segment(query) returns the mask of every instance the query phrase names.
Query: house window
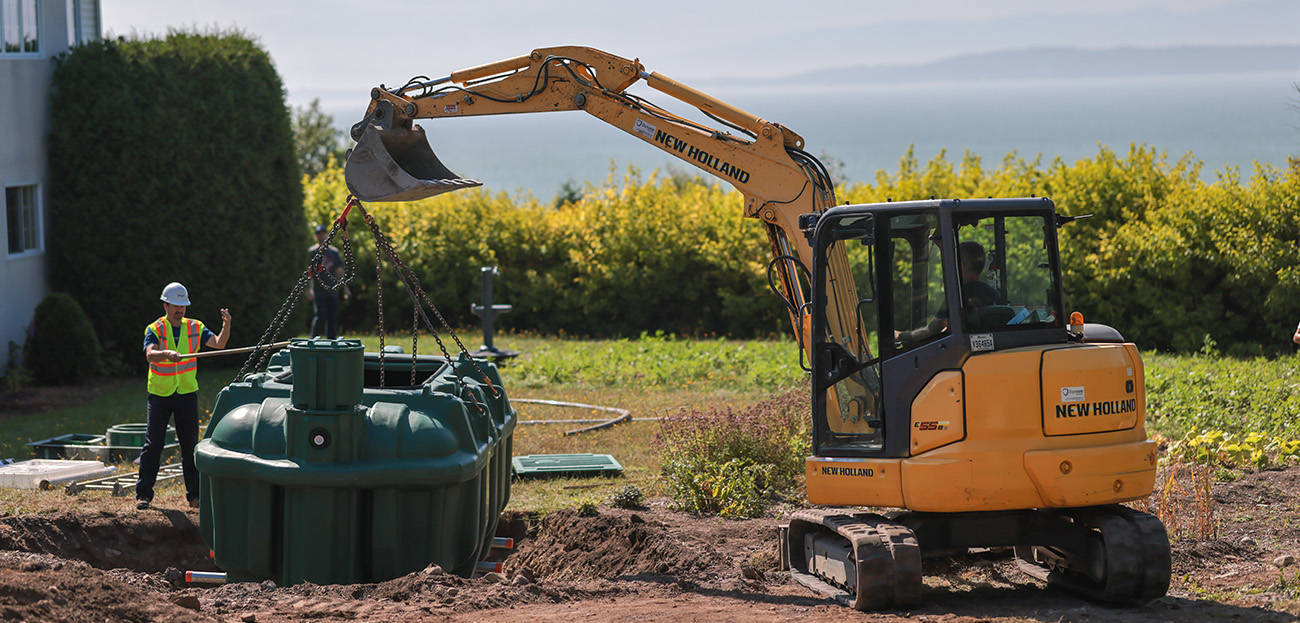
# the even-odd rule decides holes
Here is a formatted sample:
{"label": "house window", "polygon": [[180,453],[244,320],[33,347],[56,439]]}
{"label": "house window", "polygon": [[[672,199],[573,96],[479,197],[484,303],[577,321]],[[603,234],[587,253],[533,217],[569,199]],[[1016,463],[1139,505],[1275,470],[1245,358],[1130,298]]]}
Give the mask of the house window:
{"label": "house window", "polygon": [[39,42],[40,16],[38,0],[0,0],[0,55],[32,54],[40,52]]}
{"label": "house window", "polygon": [[38,198],[38,187],[34,185],[5,187],[5,203],[8,245],[8,252],[10,256],[25,254],[40,251],[42,247],[41,214]]}
{"label": "house window", "polygon": [[100,0],[68,0],[68,20],[69,46],[75,46],[100,39],[101,28],[100,21]]}

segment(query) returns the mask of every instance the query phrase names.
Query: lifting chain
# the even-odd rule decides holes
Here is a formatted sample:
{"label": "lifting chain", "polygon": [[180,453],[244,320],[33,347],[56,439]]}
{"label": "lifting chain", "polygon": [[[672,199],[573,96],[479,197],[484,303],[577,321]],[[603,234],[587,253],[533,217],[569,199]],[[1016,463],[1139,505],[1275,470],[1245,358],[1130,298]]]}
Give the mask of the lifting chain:
{"label": "lifting chain", "polygon": [[[445,345],[439,336],[436,328],[425,313],[421,301],[432,310],[459,348],[461,353],[467,353],[467,350],[448,324],[438,308],[433,304],[414,277],[411,271],[396,252],[390,239],[380,231],[375,220],[358,200],[356,206],[371,230],[375,240],[377,257],[382,253],[387,257],[412,300],[414,314],[418,315],[424,322],[451,370],[463,398],[470,402],[480,414],[484,414],[484,407],[464,383],[462,377]],[[487,389],[495,397],[500,395],[496,387],[475,360],[470,356],[469,361],[476,370]]]}
{"label": "lifting chain", "polygon": [[[376,287],[378,307],[377,323],[380,342],[379,355],[379,387],[383,388],[385,384],[385,340],[386,332],[384,320],[384,306],[382,280],[383,268],[383,259],[377,251],[376,254]],[[365,216],[368,224],[373,221],[367,213]]]}
{"label": "lifting chain", "polygon": [[[356,270],[355,258],[347,226],[347,221],[335,222],[335,229],[342,232],[342,241],[343,258],[345,266],[345,275],[338,280],[324,270],[324,255],[322,249],[327,249],[334,236],[334,232],[319,246],[311,261],[310,272],[323,289],[336,292],[341,288],[354,281]],[[331,278],[328,281],[314,275],[327,275]]]}
{"label": "lifting chain", "polygon": [[[443,355],[451,365],[452,359],[441,339],[437,334],[437,329],[429,319],[420,305],[421,300],[432,312],[463,354],[469,352],[436,306],[432,302],[414,277],[412,272],[393,248],[391,240],[379,230],[373,218],[358,200],[356,206],[371,229],[376,241],[377,253],[382,250],[394,267],[399,278],[406,287],[409,296],[411,296],[417,312],[424,321]],[[471,357],[470,362],[494,397],[500,394],[478,363]]]}
{"label": "lifting chain", "polygon": [[[290,294],[284,301],[271,322],[237,373],[232,383],[241,381],[246,372],[264,367],[270,354],[269,350],[260,347],[275,342],[288,319],[292,314],[306,287],[311,283],[314,272],[323,262],[324,252],[340,230],[346,230],[346,214],[355,203],[350,200],[342,215],[334,223],[326,239],[319,245],[308,266],[299,277]],[[343,279],[335,284],[335,288],[352,281],[355,275],[355,261],[349,239],[345,233],[344,242],[347,269]]]}
{"label": "lifting chain", "polygon": [[[419,320],[423,321],[448,365],[464,398],[470,401],[479,412],[483,414],[483,406],[464,383],[460,373],[433,323],[425,313],[424,305],[430,309],[463,354],[468,352],[443,315],[420,286],[409,268],[396,252],[391,241],[379,228],[374,218],[355,197],[349,196],[345,209],[335,222],[327,237],[321,244],[258,343],[254,351],[241,367],[233,382],[240,382],[248,370],[263,367],[270,352],[260,347],[272,343],[278,338],[303,291],[323,264],[323,253],[340,230],[344,232],[345,276],[327,289],[334,290],[355,280],[355,259],[350,239],[346,234],[346,221],[349,210],[357,208],[374,237],[376,249],[376,290],[378,302],[378,328],[380,340],[380,387],[385,387],[385,340],[386,334],[382,285],[383,261],[386,257],[413,302],[411,380],[415,387]],[[492,396],[500,396],[499,391],[472,356],[469,361]]]}
{"label": "lifting chain", "polygon": [[418,346],[418,312],[416,308],[417,303],[413,299],[412,320],[412,345],[411,368],[410,386],[414,388],[417,384],[416,379],[417,370]]}

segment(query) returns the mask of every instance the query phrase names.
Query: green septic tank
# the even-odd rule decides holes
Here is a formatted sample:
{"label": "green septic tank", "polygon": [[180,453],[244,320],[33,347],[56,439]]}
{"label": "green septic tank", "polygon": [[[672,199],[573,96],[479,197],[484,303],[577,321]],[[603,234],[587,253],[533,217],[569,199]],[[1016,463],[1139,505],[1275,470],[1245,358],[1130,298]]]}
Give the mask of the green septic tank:
{"label": "green septic tank", "polygon": [[[489,550],[498,519],[509,497],[513,429],[516,421],[494,364],[462,356],[454,361],[428,356],[413,357],[418,385],[410,386],[413,355],[385,353],[386,384],[380,388],[379,355],[364,352],[359,340],[298,340],[272,357],[266,371],[225,387],[217,397],[208,431],[195,450],[200,474],[200,528],[217,564],[234,581],[273,579],[282,586],[307,581],[319,584],[373,582],[393,578],[434,564],[467,577]],[[477,369],[483,369],[496,391],[485,385]]]}

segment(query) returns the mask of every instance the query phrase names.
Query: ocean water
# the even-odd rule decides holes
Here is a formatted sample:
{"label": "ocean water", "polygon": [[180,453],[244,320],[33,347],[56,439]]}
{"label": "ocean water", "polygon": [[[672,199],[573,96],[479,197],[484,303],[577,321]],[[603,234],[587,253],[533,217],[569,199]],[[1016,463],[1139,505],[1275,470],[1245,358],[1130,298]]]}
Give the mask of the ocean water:
{"label": "ocean water", "polygon": [[[982,157],[986,170],[996,167],[1009,152],[1028,158],[1041,154],[1045,163],[1058,156],[1069,162],[1098,154],[1100,144],[1125,154],[1131,143],[1148,144],[1168,153],[1171,162],[1189,152],[1205,164],[1203,178],[1212,181],[1217,172],[1234,165],[1248,178],[1256,161],[1284,167],[1288,156],[1300,155],[1300,75],[1261,73],[1256,74],[1165,77],[1146,79],[927,84],[810,90],[791,84],[777,90],[718,89],[710,92],[724,101],[799,132],[806,140],[806,151],[841,161],[846,179],[870,182],[878,170],[896,171],[900,158],[911,144],[922,164],[945,148],[949,161],[959,162],[965,150]],[[602,182],[613,175],[620,180],[630,164],[647,176],[654,169],[696,172],[695,168],[581,111],[422,121],[438,157],[457,174],[483,181],[490,191],[527,192],[547,201],[566,183]],[[357,103],[331,98],[321,103],[341,128],[351,124],[365,102],[364,93]],[[671,104],[669,97],[640,85],[632,91],[681,114],[691,109]],[[696,112],[689,118],[708,121]]]}

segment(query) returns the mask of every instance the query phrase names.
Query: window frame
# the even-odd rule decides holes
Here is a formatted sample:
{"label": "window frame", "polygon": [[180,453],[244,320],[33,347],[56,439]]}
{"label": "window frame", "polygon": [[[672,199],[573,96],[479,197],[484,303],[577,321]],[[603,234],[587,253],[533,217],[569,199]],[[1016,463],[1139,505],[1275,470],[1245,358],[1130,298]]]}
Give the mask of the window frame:
{"label": "window frame", "polygon": [[[5,185],[3,194],[0,198],[0,203],[5,210],[6,259],[13,260],[42,255],[45,250],[45,238],[42,195],[39,184],[31,184]],[[9,237],[11,233],[9,229],[9,190],[18,189],[20,196],[23,189],[31,188],[32,205],[30,213],[32,222],[28,224],[26,212],[20,212],[20,225],[24,228],[20,235],[25,234],[28,230],[28,225],[35,225],[35,247],[25,247],[17,252],[12,252],[9,248]]]}
{"label": "window frame", "polygon": [[[1055,317],[1050,323],[1032,324],[1002,325],[994,329],[969,327],[967,320],[967,313],[959,270],[955,268],[957,275],[955,282],[958,289],[957,299],[958,307],[961,311],[958,321],[962,326],[961,332],[966,335],[975,334],[1004,334],[1027,333],[1048,330],[1059,330],[1065,327],[1065,312],[1059,251],[1054,255],[1047,248],[1058,248],[1057,228],[1054,224],[1055,215],[1030,209],[1022,212],[1003,209],[996,215],[1005,218],[1042,218],[1045,250],[1048,259],[1049,287],[1053,295],[1048,301],[1049,305],[1055,303],[1056,311]],[[953,210],[952,238],[954,251],[963,240],[959,220],[973,216],[981,217],[979,208]],[[1007,267],[1003,266],[1003,279],[1005,280]],[[1005,291],[1001,294],[1006,298],[1010,293]],[[1005,265],[1009,258],[1003,257],[1002,261]]]}
{"label": "window frame", "polygon": [[[42,44],[42,27],[44,20],[43,11],[40,0],[0,0],[0,59],[28,59],[45,58],[45,48]],[[18,25],[18,31],[20,39],[20,48],[25,43],[22,39],[24,31],[24,5],[30,1],[35,14],[36,51],[30,51],[22,50],[13,52],[5,50],[4,32],[6,27],[4,6],[12,2],[16,7],[16,18]]]}
{"label": "window frame", "polygon": [[[99,0],[67,0],[69,47],[78,46],[101,39],[102,25],[101,6]],[[86,24],[83,20],[85,6],[93,7],[93,24]]]}

